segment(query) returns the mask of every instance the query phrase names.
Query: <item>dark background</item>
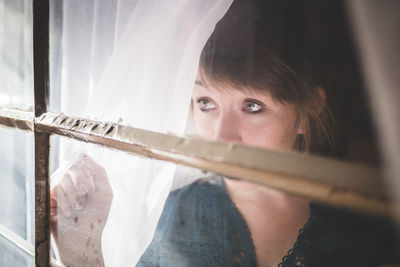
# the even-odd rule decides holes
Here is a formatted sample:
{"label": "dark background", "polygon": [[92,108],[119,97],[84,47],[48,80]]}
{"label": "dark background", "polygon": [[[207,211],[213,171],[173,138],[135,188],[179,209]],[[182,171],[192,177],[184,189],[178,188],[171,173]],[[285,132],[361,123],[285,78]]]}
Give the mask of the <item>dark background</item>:
{"label": "dark background", "polygon": [[[344,1],[332,0],[235,0],[227,13],[217,26],[227,43],[234,48],[235,53],[246,53],[246,57],[257,57],[256,47],[261,46],[271,51],[301,76],[305,77],[307,81],[312,81],[311,86],[322,86],[327,94],[327,103],[333,112],[335,120],[336,142],[333,150],[326,146],[317,153],[328,156],[375,165],[380,165],[380,158],[377,147],[374,128],[365,87],[363,80],[358,51],[354,40],[350,22]],[[248,66],[247,73],[253,68]]]}
{"label": "dark background", "polygon": [[372,121],[366,89],[363,80],[362,71],[358,52],[353,35],[349,19],[344,2],[335,0],[325,1],[309,0],[305,2],[305,16],[307,28],[307,37],[314,48],[320,61],[319,63],[321,67],[320,75],[322,84],[327,92],[327,102],[333,111],[336,119],[336,127],[338,131],[335,156],[345,159],[364,162],[369,164],[380,165],[380,159],[377,147],[374,127]]}

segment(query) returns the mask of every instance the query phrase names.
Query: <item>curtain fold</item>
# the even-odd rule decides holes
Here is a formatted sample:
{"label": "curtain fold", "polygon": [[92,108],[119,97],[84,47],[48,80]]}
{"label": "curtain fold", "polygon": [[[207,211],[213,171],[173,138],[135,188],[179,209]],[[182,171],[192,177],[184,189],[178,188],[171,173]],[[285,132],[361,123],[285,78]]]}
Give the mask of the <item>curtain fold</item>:
{"label": "curtain fold", "polygon": [[[60,51],[61,56],[53,53],[51,63],[52,74],[51,83],[58,86],[60,98],[59,106],[55,105],[52,111],[61,111],[70,115],[93,118],[104,121],[119,121],[123,124],[152,131],[182,135],[185,129],[189,112],[191,93],[197,71],[200,54],[217,21],[223,16],[231,4],[232,0],[173,0],[139,0],[135,1],[119,0],[109,1],[102,0],[62,1],[52,3],[51,11],[55,14],[62,14],[62,22],[51,24],[51,35],[55,37],[51,46],[54,51]],[[103,233],[102,244],[106,266],[134,266],[150,242],[169,191],[175,171],[175,165],[131,156],[124,153],[62,140],[59,149],[59,167],[52,177],[52,187],[61,179],[66,169],[77,160],[82,153],[87,153],[106,169],[113,192],[113,200],[108,220]],[[52,21],[60,20],[53,15]]]}

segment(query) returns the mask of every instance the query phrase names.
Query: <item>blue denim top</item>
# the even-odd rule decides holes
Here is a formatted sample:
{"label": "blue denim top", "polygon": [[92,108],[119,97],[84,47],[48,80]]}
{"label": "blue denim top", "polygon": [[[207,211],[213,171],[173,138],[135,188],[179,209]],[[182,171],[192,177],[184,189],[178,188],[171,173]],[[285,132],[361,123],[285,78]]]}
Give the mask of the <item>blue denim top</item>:
{"label": "blue denim top", "polygon": [[[151,244],[141,258],[137,266],[170,266],[174,267],[233,266],[257,266],[255,250],[249,230],[244,219],[230,198],[226,190],[223,177],[218,176],[199,180],[191,184],[171,192],[167,200]],[[336,266],[334,267],[376,266],[400,261],[396,227],[386,219],[354,213],[347,210],[329,207],[314,203],[310,203],[311,214],[309,220],[300,231],[296,242],[277,266],[281,267],[294,266],[321,267]]]}
{"label": "blue denim top", "polygon": [[170,193],[166,203],[151,244],[141,259],[137,266],[219,266],[256,266],[255,250],[248,227],[238,210],[229,197],[222,177],[215,176],[200,180]]}

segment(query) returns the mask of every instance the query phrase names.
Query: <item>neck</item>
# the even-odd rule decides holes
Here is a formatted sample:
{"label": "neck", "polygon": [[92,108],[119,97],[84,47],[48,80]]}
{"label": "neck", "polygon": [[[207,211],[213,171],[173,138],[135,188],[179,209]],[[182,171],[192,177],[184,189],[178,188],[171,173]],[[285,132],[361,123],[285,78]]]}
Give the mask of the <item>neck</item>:
{"label": "neck", "polygon": [[229,178],[224,178],[225,183],[229,194],[232,199],[247,199],[252,200],[259,203],[272,203],[282,208],[286,209],[288,208],[300,211],[309,211],[309,201],[302,198],[279,191],[262,185],[242,180],[231,179]]}
{"label": "neck", "polygon": [[264,186],[239,180],[225,178],[226,187],[230,197],[242,215],[248,226],[254,244],[257,261],[259,267],[270,266],[276,266],[287,252],[292,247],[296,240],[300,229],[307,222],[310,215],[310,210],[308,201]]}

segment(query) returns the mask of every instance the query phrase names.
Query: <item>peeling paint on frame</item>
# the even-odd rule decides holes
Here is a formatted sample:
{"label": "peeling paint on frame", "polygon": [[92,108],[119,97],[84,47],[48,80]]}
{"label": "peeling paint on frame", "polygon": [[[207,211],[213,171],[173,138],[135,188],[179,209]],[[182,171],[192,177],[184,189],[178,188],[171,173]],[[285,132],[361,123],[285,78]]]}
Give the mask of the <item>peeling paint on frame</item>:
{"label": "peeling paint on frame", "polygon": [[[384,191],[380,170],[365,166],[312,155],[306,155],[293,152],[274,152],[232,143],[213,142],[192,138],[181,138],[176,136],[148,131],[110,122],[103,122],[47,112],[34,120],[35,127],[39,131],[60,135],[86,142],[92,143],[155,159],[168,161],[214,172],[224,175],[238,177],[312,200],[318,201],[332,205],[349,207],[353,209],[380,215],[390,215],[392,211],[389,200]],[[0,108],[0,125],[5,120]],[[21,117],[12,118],[8,115],[7,120],[17,120]],[[26,124],[33,123],[27,119]]]}

